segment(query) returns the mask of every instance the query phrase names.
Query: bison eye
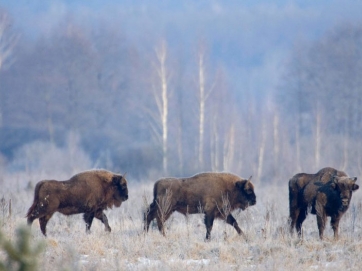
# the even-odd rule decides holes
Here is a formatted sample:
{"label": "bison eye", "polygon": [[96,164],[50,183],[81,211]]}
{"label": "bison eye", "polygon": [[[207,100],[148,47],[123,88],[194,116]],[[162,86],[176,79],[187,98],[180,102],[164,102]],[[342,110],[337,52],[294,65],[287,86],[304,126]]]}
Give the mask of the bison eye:
{"label": "bison eye", "polygon": [[246,192],[248,194],[252,194],[252,190],[251,189],[247,189]]}

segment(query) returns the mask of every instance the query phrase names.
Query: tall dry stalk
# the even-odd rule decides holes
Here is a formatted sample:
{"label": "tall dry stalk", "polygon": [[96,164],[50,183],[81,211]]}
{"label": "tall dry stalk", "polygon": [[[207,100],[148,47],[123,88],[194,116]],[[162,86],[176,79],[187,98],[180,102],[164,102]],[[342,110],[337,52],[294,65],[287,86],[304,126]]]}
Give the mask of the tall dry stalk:
{"label": "tall dry stalk", "polygon": [[226,228],[227,222],[227,218],[230,214],[232,209],[231,206],[230,202],[228,198],[228,194],[222,194],[221,199],[221,208],[216,201],[216,205],[224,221],[224,227],[225,225],[224,232],[224,240],[228,239],[227,238],[227,233]]}
{"label": "tall dry stalk", "polygon": [[157,214],[161,222],[162,228],[162,234],[165,235],[165,231],[164,226],[166,221],[170,215],[171,213],[171,208],[172,192],[170,189],[166,189],[165,195],[164,196],[160,196],[156,201],[158,208]]}
{"label": "tall dry stalk", "polygon": [[149,201],[145,191],[144,192],[142,196],[143,202],[142,214],[143,212],[143,225],[144,233],[146,233],[147,223],[147,218],[150,211],[149,205]]}
{"label": "tall dry stalk", "polygon": [[11,199],[7,200],[4,196],[0,199],[0,207],[1,217],[0,222],[1,220],[3,224],[1,225],[5,225],[5,220],[10,218],[11,216],[12,211],[11,204]]}

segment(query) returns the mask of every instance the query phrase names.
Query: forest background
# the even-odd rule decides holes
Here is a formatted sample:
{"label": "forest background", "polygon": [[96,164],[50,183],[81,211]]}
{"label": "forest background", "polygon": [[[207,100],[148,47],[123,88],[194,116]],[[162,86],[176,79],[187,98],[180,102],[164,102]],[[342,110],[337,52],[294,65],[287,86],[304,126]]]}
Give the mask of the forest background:
{"label": "forest background", "polygon": [[362,90],[362,1],[186,1],[61,1],[2,1],[0,5],[0,182],[2,187],[14,185],[6,181],[6,175],[24,172],[27,180],[20,180],[21,186],[39,181],[39,177],[65,179],[82,170],[93,168],[104,168],[117,172],[127,172],[130,180],[146,179],[152,181],[166,175],[187,176],[204,171],[230,171],[245,177],[252,175],[255,183],[285,182],[298,171],[315,172],[325,166],[332,166],[356,176],[361,176]]}

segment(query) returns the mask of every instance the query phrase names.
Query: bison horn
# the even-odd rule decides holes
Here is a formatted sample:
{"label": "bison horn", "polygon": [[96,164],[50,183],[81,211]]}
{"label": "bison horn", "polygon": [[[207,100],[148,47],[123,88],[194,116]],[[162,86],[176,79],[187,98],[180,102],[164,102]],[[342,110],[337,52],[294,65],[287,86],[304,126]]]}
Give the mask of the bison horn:
{"label": "bison horn", "polygon": [[124,180],[127,173],[126,171],[122,176],[122,177]]}
{"label": "bison horn", "polygon": [[357,180],[357,177],[352,177],[351,180],[354,184]]}
{"label": "bison horn", "polygon": [[252,177],[251,175],[248,180],[249,182],[252,178]]}

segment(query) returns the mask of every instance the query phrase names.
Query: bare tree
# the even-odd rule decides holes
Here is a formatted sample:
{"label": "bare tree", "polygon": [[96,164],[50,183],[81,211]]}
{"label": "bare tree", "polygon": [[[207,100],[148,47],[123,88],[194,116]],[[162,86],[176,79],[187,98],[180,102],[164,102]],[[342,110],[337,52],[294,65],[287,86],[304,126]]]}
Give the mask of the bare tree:
{"label": "bare tree", "polygon": [[[11,66],[14,60],[13,54],[13,50],[17,43],[18,39],[18,35],[12,33],[11,28],[11,23],[10,19],[8,15],[5,11],[0,10],[0,72],[5,68],[7,68]],[[0,104],[0,127],[2,126],[3,120],[3,111],[1,103]],[[1,92],[0,94],[0,101],[1,99]]]}
{"label": "bare tree", "polygon": [[199,132],[198,130],[199,137],[198,160],[200,166],[204,166],[204,155],[205,139],[206,107],[206,103],[215,86],[215,82],[208,88],[206,84],[207,80],[206,75],[206,70],[205,57],[206,49],[204,44],[201,44],[199,48],[197,59],[198,59],[198,82],[199,104]]}
{"label": "bare tree", "polygon": [[[323,161],[333,158],[333,163],[338,164],[341,169],[347,170],[355,164],[352,158],[358,152],[359,144],[354,144],[362,134],[362,111],[360,105],[362,100],[361,91],[362,53],[362,28],[358,25],[345,24],[334,28],[318,41],[301,46],[293,52],[290,64],[287,68],[288,75],[285,79],[286,86],[283,98],[283,106],[291,124],[296,124],[296,134],[293,143],[296,150],[294,159],[300,171],[301,162],[308,162],[317,169]],[[333,152],[339,153],[336,156]]]}
{"label": "bare tree", "polygon": [[168,128],[169,108],[169,99],[170,91],[169,86],[170,74],[168,70],[167,63],[168,53],[166,41],[162,40],[159,46],[157,46],[155,50],[156,56],[156,60],[153,66],[156,72],[156,79],[152,89],[153,91],[153,95],[156,105],[157,111],[149,110],[148,113],[152,120],[151,127],[153,131],[157,141],[161,142],[162,150],[162,156],[163,172],[167,174],[168,168],[168,134],[169,126]]}
{"label": "bare tree", "polygon": [[14,59],[12,54],[14,48],[17,43],[18,39],[19,36],[11,32],[11,22],[9,17],[7,13],[3,11],[0,10],[0,70],[1,70],[6,67],[8,67],[13,63]]}
{"label": "bare tree", "polygon": [[202,48],[199,52],[198,59],[198,67],[199,71],[198,75],[199,89],[199,145],[198,154],[199,164],[202,165],[204,164],[204,158],[203,154],[204,150],[204,137],[205,115],[205,105],[207,97],[205,93],[205,76],[204,51]]}

